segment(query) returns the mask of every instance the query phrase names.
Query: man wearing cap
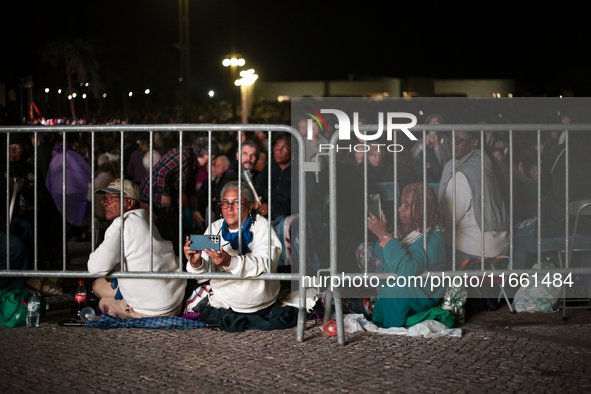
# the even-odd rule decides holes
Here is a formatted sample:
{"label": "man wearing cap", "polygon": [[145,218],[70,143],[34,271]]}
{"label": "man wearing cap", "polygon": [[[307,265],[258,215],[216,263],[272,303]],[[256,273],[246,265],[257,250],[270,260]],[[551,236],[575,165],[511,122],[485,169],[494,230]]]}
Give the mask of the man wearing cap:
{"label": "man wearing cap", "polygon": [[[153,241],[153,272],[173,272],[178,270],[179,262],[174,252],[172,242],[163,240],[155,226],[150,236],[149,213],[140,207],[141,194],[137,185],[129,180],[124,180],[123,189],[123,200],[121,200],[121,182],[118,178],[106,188],[96,192],[106,194],[103,203],[105,207],[106,219],[114,221],[106,231],[104,241],[89,257],[88,270],[91,274],[106,275],[120,265],[121,246],[120,242],[121,230],[121,203],[123,207],[124,227],[123,246],[127,271],[139,272],[150,270],[150,249],[149,236]],[[102,312],[121,318],[135,318],[173,315],[177,315],[182,311],[184,291],[186,284],[186,279],[140,279],[122,278],[117,281],[100,278],[93,283],[93,292],[101,299],[99,305]]]}

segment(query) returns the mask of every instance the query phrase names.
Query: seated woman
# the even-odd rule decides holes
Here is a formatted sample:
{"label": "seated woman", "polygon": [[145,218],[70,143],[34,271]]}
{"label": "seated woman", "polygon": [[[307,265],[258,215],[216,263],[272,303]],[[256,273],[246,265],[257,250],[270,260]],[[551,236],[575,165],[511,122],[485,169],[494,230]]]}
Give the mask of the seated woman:
{"label": "seated woman", "polygon": [[[439,207],[436,194],[431,188],[427,186],[427,252],[423,247],[423,238],[425,234],[423,226],[423,201],[424,187],[422,183],[416,183],[406,186],[401,196],[401,203],[398,210],[399,220],[398,235],[395,239],[392,234],[388,234],[386,218],[382,215],[382,221],[370,211],[368,221],[368,227],[381,241],[375,248],[376,257],[382,261],[380,271],[394,273],[399,276],[406,277],[420,275],[426,271],[441,271],[446,269],[446,257],[445,244],[441,233],[446,225],[446,220]],[[428,310],[439,305],[445,293],[445,287],[436,288],[432,291],[429,283],[422,287],[409,285],[407,280],[407,287],[379,287],[378,294],[373,313],[373,322],[381,325],[385,328],[404,326],[408,316]]]}
{"label": "seated woman", "polygon": [[[269,228],[267,219],[257,214],[254,205],[255,199],[252,191],[246,184],[242,183],[242,216],[239,221],[238,212],[238,184],[235,180],[226,184],[221,191],[221,200],[219,204],[222,209],[223,219],[217,220],[206,230],[205,234],[221,234],[223,239],[221,253],[215,250],[195,251],[190,250],[191,241],[187,238],[184,248],[184,254],[188,261],[187,268],[188,273],[207,273],[210,259],[214,264],[213,270],[219,272],[229,272],[242,278],[255,277],[268,271],[268,262],[271,258],[272,271],[276,270],[281,248],[281,243],[271,227],[271,256],[269,256]],[[209,305],[215,308],[231,309],[235,312],[242,313],[267,313],[275,302],[279,293],[280,285],[279,281],[251,280],[234,280],[212,279],[210,282],[212,293],[209,298]],[[238,235],[239,223],[241,224],[242,242],[242,254],[238,249]]]}

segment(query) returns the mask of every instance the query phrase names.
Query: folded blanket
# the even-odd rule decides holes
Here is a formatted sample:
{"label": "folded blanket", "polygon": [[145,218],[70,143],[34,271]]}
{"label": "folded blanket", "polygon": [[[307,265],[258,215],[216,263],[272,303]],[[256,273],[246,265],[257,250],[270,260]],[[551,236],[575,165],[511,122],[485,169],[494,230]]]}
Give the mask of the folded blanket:
{"label": "folded blanket", "polygon": [[203,328],[207,325],[200,321],[189,320],[174,316],[161,316],[144,318],[122,319],[103,313],[98,321],[90,322],[86,324],[86,328],[97,328],[101,329],[118,328],[137,328],[160,329],[188,329]]}

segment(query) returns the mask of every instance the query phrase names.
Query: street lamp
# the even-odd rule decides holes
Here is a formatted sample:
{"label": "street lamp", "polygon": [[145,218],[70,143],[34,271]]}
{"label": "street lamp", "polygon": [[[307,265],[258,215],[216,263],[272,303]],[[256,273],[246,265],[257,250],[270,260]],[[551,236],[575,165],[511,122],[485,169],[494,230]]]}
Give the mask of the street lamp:
{"label": "street lamp", "polygon": [[252,86],[257,79],[258,79],[258,75],[256,74],[254,69],[248,69],[240,72],[241,79],[236,80],[235,83],[236,86],[240,86],[241,94],[241,100],[242,124],[247,124],[251,105],[253,100],[253,90]]}
{"label": "street lamp", "polygon": [[[236,80],[237,76],[237,67],[241,67],[245,65],[245,60],[241,55],[233,53],[235,54],[228,54],[222,62],[223,67],[230,67],[231,73],[231,77],[232,81]],[[236,94],[235,90],[232,90],[232,114],[234,119],[236,116]]]}

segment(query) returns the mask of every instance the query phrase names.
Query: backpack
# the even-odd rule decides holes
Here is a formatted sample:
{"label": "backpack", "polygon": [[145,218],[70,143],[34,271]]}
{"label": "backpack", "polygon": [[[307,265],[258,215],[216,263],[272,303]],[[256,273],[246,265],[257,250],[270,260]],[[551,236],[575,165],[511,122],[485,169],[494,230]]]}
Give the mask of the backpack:
{"label": "backpack", "polygon": [[[26,321],[28,309],[28,300],[32,297],[32,293],[25,289],[13,289],[11,290],[4,290],[0,291],[0,325],[7,327],[20,327],[26,325]],[[46,307],[46,302],[45,298],[40,296],[41,304],[41,308],[40,313],[42,317],[45,313]]]}

